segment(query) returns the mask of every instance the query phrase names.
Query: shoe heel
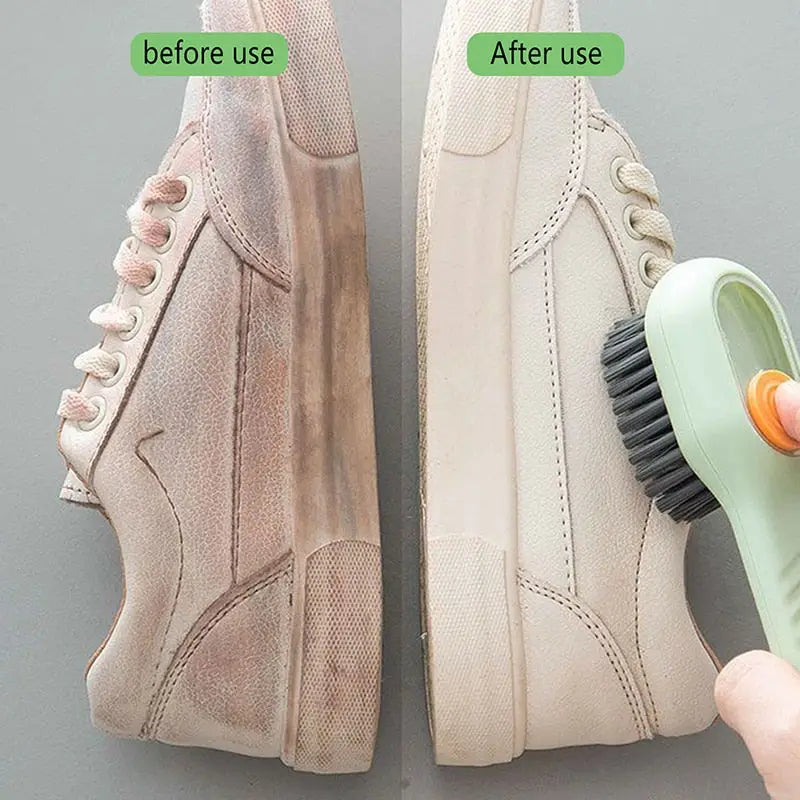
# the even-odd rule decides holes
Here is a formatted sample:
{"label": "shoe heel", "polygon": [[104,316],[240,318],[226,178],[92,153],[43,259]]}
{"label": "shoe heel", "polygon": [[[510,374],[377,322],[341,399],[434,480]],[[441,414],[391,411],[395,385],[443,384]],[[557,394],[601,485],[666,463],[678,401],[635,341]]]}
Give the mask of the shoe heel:
{"label": "shoe heel", "polygon": [[521,626],[515,608],[518,603],[514,570],[505,551],[480,537],[450,536],[428,541],[425,559],[425,579],[427,583],[427,606],[424,612],[429,716],[437,764],[481,766],[509,761],[521,753],[524,743],[524,678],[521,667]]}
{"label": "shoe heel", "polygon": [[295,770],[325,774],[368,771],[371,764],[378,723],[381,659],[381,575],[379,546],[367,542],[351,540],[334,542],[312,553],[306,561],[302,625],[302,642],[293,765]]}

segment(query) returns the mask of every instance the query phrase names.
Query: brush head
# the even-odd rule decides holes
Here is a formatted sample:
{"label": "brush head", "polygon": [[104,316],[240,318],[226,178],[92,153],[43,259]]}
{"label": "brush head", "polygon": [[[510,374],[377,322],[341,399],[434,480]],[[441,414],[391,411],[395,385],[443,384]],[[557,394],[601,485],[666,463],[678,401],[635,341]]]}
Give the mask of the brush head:
{"label": "brush head", "polygon": [[679,522],[696,520],[719,508],[718,501],[699,479],[684,458],[677,441],[658,382],[645,336],[645,315],[641,314],[617,323],[607,338],[603,351],[602,364],[617,423],[638,479],[644,484],[647,496],[655,500],[657,508]]}

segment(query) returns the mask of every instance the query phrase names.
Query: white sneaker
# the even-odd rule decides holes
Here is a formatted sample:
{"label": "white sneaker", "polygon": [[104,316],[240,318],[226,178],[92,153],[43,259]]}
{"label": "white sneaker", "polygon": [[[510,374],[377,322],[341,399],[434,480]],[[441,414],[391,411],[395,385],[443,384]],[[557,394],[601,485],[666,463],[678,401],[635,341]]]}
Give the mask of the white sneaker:
{"label": "white sneaker", "polygon": [[672,261],[672,239],[653,181],[628,136],[599,106],[585,78],[482,78],[467,71],[466,42],[478,31],[578,31],[577,3],[567,0],[449,1],[432,76],[424,140],[419,208],[418,265],[425,625],[431,726],[439,764],[479,765],[508,761],[526,749],[618,743],[698,732],[714,720],[713,685],[718,667],[694,625],[684,594],[684,553],[688,530],[657,511],[637,483],[616,425],[601,370],[601,346],[613,323],[644,307],[651,287]]}
{"label": "white sneaker", "polygon": [[369,310],[360,165],[344,67],[329,0],[264,0],[252,3],[205,0],[203,12],[205,31],[281,31],[291,44],[290,68],[279,78],[191,78],[179,134],[131,213],[132,231],[114,262],[121,281],[113,301],[92,314],[104,331],[102,344],[76,359],[85,376],[79,390],[64,392],[59,443],[70,470],[62,496],[73,502],[102,507],[120,540],[126,590],[112,630],[91,661],[86,678],[93,723],[113,735],[220,749],[260,757],[278,757],[297,770],[324,773],[367,771],[371,763],[378,722],[381,657],[381,577],[369,345]]}

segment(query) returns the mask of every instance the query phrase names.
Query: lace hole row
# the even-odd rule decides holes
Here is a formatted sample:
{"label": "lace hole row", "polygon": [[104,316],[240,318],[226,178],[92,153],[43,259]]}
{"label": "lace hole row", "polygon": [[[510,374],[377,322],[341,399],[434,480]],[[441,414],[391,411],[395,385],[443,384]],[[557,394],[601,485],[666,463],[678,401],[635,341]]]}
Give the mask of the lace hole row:
{"label": "lace hole row", "polygon": [[[177,203],[168,205],[168,209],[174,212],[179,212],[185,208],[191,200],[193,195],[193,180],[185,175],[178,178],[185,186],[185,193],[183,199]],[[151,282],[145,286],[137,288],[137,292],[143,296],[152,293],[160,284],[163,273],[163,267],[160,260],[154,259],[152,263],[154,268],[154,276]],[[169,231],[167,241],[161,246],[154,248],[157,253],[162,255],[168,252],[174,244],[177,232],[177,225],[174,219],[167,218],[163,221],[168,227]]]}
{"label": "lace hole row", "polygon": [[[78,422],[78,427],[84,431],[91,431],[98,427],[105,418],[107,411],[107,401],[101,396],[94,396],[89,401],[96,407],[98,412],[92,420]],[[117,332],[118,338],[123,341],[130,341],[140,332],[144,321],[144,314],[142,308],[138,306],[133,306],[128,309],[132,316],[134,321],[130,330]],[[116,358],[118,366],[113,376],[99,382],[105,387],[111,387],[117,384],[125,374],[127,367],[127,358],[121,351],[113,354]],[[163,267],[160,260],[153,259],[154,274],[153,278],[147,286],[137,287],[137,292],[141,295],[151,294],[160,284],[163,274]],[[179,178],[187,189],[183,199],[177,203],[166,206],[173,212],[178,212],[184,209],[192,199],[193,191],[193,182],[187,175]],[[177,232],[177,226],[175,220],[171,218],[163,220],[169,231],[167,241],[159,247],[154,248],[157,253],[164,254],[168,252],[174,244]]]}
{"label": "lace hole row", "polygon": [[[657,282],[650,276],[649,267],[653,259],[657,257],[655,253],[649,251],[640,256],[638,268],[640,278],[644,284],[650,288],[654,288]],[[611,182],[619,192],[627,194],[633,191],[622,182],[619,173],[620,169],[629,162],[623,157],[617,157],[611,162]],[[635,240],[641,241],[646,238],[634,229],[632,219],[632,215],[638,207],[634,204],[630,204],[625,207],[623,220],[627,234]]]}

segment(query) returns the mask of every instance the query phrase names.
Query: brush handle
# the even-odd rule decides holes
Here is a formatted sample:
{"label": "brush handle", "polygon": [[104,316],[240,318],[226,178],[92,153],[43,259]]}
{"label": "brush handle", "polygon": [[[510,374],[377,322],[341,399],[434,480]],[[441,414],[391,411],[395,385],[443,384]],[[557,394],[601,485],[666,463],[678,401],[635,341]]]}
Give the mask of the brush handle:
{"label": "brush handle", "polygon": [[752,424],[747,405],[747,393],[753,377],[765,370],[777,370],[800,379],[800,360],[786,316],[773,292],[754,274],[740,265],[720,259],[700,259],[674,267],[659,283],[651,295],[645,316],[646,340],[670,420],[682,455],[697,477],[712,492],[730,519],[771,649],[800,670],[800,459],[773,448]]}
{"label": "brush handle", "polygon": [[760,617],[772,652],[793,664],[795,668],[800,669],[800,491],[789,496],[748,498],[740,494],[735,503],[725,509],[731,522]]}

